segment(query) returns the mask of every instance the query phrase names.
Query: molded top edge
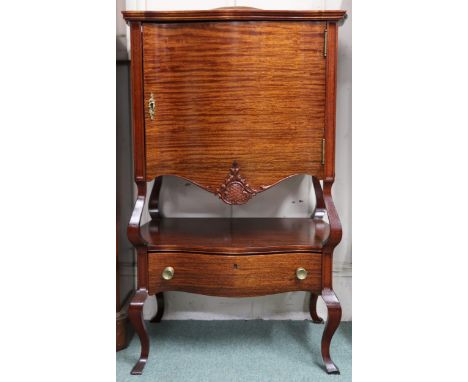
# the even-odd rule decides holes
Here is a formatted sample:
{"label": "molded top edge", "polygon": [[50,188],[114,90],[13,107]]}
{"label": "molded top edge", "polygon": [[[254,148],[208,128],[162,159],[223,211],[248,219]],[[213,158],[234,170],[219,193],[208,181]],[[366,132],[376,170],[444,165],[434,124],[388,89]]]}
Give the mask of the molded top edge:
{"label": "molded top edge", "polygon": [[286,21],[341,21],[345,16],[347,11],[341,10],[265,10],[250,8],[238,7],[240,8],[224,8],[209,10],[171,11],[123,11],[122,13],[124,18],[127,22],[131,21],[150,22],[171,22],[194,21],[252,21],[270,20],[277,21],[281,20]]}

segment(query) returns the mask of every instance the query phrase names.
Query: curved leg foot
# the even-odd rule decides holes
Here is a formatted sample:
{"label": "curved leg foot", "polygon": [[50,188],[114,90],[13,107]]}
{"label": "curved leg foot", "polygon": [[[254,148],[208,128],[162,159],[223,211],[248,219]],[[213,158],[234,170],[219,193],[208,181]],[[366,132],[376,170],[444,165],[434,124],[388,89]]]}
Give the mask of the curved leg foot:
{"label": "curved leg foot", "polygon": [[310,312],[313,324],[314,323],[320,324],[324,323],[324,320],[320,317],[318,316],[316,308],[317,306],[318,294],[312,292],[311,294],[310,305]]}
{"label": "curved leg foot", "polygon": [[153,323],[159,323],[161,320],[164,313],[164,296],[162,292],[160,292],[155,295],[157,302],[157,311],[155,315],[151,320],[150,322]]}
{"label": "curved leg foot", "polygon": [[143,306],[148,294],[146,289],[138,289],[130,304],[128,312],[129,319],[131,323],[139,337],[141,345],[141,353],[140,357],[138,361],[133,368],[131,372],[132,375],[138,375],[142,374],[143,369],[147,361],[148,356],[149,352],[149,339],[144,322],[143,317]]}
{"label": "curved leg foot", "polygon": [[323,333],[321,347],[322,353],[322,357],[328,374],[340,374],[339,370],[332,360],[330,356],[330,344],[333,336],[340,323],[342,310],[341,311],[341,306],[333,290],[331,289],[324,289],[322,292],[322,297],[327,307],[328,311],[328,317],[326,325]]}

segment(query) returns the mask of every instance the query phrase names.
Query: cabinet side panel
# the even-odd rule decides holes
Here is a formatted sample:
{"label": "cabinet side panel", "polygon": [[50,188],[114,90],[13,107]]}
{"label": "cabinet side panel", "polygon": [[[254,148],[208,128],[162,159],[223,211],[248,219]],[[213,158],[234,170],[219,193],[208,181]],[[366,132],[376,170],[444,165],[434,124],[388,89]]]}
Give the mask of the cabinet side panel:
{"label": "cabinet side panel", "polygon": [[336,23],[329,23],[327,37],[327,49],[326,78],[326,105],[325,128],[326,147],[325,148],[325,160],[324,177],[330,180],[334,179],[335,175],[335,149],[336,107],[336,85],[337,77],[336,78],[337,67],[338,29]]}
{"label": "cabinet side panel", "polygon": [[131,37],[131,82],[132,104],[132,120],[133,142],[134,168],[134,177],[137,182],[145,180],[145,153],[144,116],[143,93],[143,61],[142,42],[141,23],[133,21],[130,25]]}
{"label": "cabinet side panel", "polygon": [[205,22],[190,23],[145,24],[143,29],[144,63],[144,89],[146,102],[153,95],[155,102],[155,114],[153,119],[145,111],[146,137],[147,179],[169,174],[184,177],[213,192],[224,182],[235,160],[238,164],[241,175],[253,190],[262,190],[289,176],[296,174],[310,174],[323,177],[322,142],[325,124],[326,59],[323,54],[325,22]]}

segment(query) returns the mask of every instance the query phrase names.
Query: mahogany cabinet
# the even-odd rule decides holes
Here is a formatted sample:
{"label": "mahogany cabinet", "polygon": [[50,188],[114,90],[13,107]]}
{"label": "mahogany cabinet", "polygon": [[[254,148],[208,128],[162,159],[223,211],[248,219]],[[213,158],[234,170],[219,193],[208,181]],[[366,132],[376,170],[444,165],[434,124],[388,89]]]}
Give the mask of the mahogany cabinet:
{"label": "mahogany cabinet", "polygon": [[[149,341],[142,315],[143,305],[148,295],[157,295],[159,309],[154,321],[161,320],[165,291],[183,291],[213,296],[239,297],[264,295],[293,291],[311,291],[310,313],[314,323],[324,322],[316,314],[317,297],[322,297],[329,311],[322,339],[322,356],[328,373],[339,373],[330,356],[330,343],[341,319],[341,307],[332,287],[333,250],[341,240],[341,226],[331,195],[334,180],[337,37],[338,22],[344,18],[346,11],[267,11],[240,7],[201,11],[146,12],[130,11],[123,13],[131,31],[132,120],[133,128],[134,172],[138,195],[128,230],[128,237],[137,250],[137,290],[130,304],[129,317],[141,342],[141,354],[131,374],[141,374],[148,358]],[[166,218],[159,213],[158,200],[164,176],[170,175],[185,178],[230,205],[243,204],[287,178],[299,174],[312,175],[317,207],[310,218],[280,218],[206,219]],[[144,226],[140,223],[146,199],[152,220]],[[147,183],[155,179],[151,195],[147,194]]]}

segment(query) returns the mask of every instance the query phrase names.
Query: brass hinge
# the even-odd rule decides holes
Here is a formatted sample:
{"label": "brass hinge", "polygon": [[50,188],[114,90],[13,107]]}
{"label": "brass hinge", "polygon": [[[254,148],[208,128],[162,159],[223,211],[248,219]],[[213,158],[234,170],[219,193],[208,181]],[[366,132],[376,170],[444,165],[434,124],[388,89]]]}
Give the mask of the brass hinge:
{"label": "brass hinge", "polygon": [[326,28],[324,32],[324,57],[327,57],[327,46],[328,30],[328,24],[327,22]]}
{"label": "brass hinge", "polygon": [[321,164],[324,165],[325,163],[325,145],[326,141],[323,137],[322,142],[322,147],[321,160]]}

